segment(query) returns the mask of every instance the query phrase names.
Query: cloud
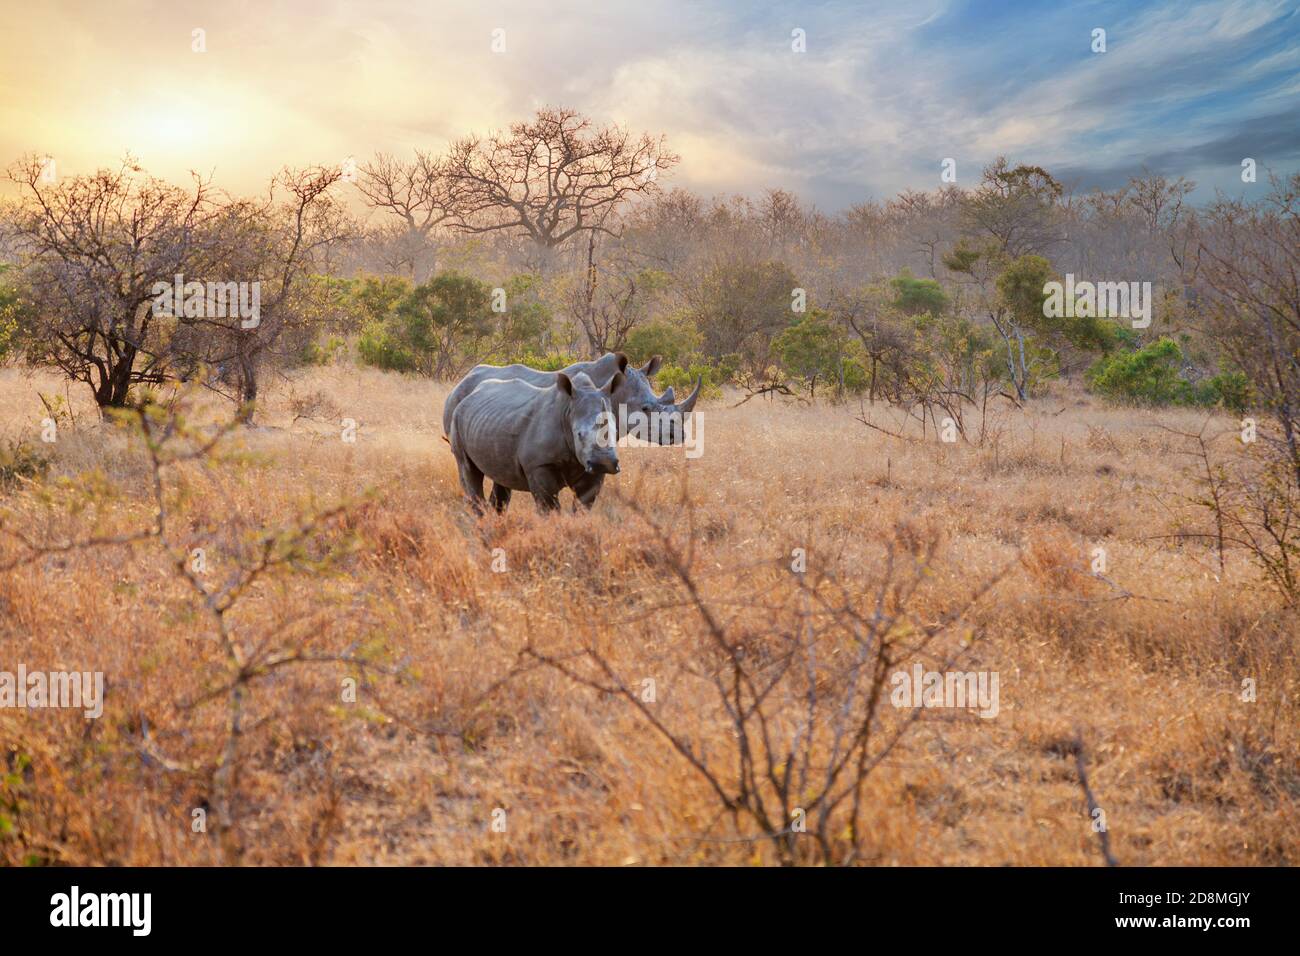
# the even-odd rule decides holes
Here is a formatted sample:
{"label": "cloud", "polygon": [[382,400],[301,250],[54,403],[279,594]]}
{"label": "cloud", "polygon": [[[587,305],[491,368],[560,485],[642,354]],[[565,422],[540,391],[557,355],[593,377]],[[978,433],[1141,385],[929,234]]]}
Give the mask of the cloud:
{"label": "cloud", "polygon": [[[787,187],[831,210],[907,188],[935,188],[943,158],[956,158],[962,183],[999,154],[1102,184],[1146,166],[1228,182],[1244,151],[1285,171],[1297,166],[1296,117],[1300,112],[1300,16],[1293,4],[1261,0],[1137,4],[1113,1],[1016,4],[930,0],[865,7],[857,3],[693,3],[486,2],[470,5],[361,2],[207,5],[138,0],[92,7],[63,0],[12,23],[0,42],[0,155],[7,159],[33,149],[55,153],[72,172],[111,162],[128,146],[151,169],[174,178],[190,167],[216,171],[218,182],[234,190],[255,190],[281,166],[421,148],[440,149],[455,136],[503,127],[545,104],[562,104],[642,130],[664,133],[683,159],[672,181],[711,193]],[[191,29],[207,30],[208,53],[190,52]],[[1107,29],[1107,53],[1091,53],[1091,30]],[[794,28],[806,31],[807,52],[790,49]],[[496,29],[505,30],[505,53],[489,47]]]}
{"label": "cloud", "polygon": [[1202,195],[1215,187],[1236,190],[1240,185],[1241,162],[1248,157],[1254,159],[1259,169],[1277,172],[1294,171],[1300,158],[1300,127],[1296,123],[1296,113],[1290,111],[1224,123],[1216,136],[1187,147],[1147,153],[1139,160],[1060,167],[1057,172],[1062,180],[1076,183],[1083,188],[1112,189],[1147,170],[1171,176],[1184,175],[1195,180],[1200,173],[1204,178]]}

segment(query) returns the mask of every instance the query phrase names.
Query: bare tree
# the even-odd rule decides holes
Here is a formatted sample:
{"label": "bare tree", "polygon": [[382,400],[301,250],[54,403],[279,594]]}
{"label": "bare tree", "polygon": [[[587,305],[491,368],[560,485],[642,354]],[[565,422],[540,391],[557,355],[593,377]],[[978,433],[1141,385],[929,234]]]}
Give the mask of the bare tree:
{"label": "bare tree", "polygon": [[1002,253],[1015,257],[1030,253],[1043,253],[1064,239],[1055,202],[1062,196],[1062,186],[1045,170],[1038,166],[1020,165],[1012,167],[1004,157],[1000,157],[984,170],[980,186],[966,196],[962,209],[963,222],[969,235],[991,237]]}
{"label": "bare tree", "polygon": [[626,250],[615,248],[603,261],[597,257],[598,234],[595,230],[589,231],[582,279],[574,284],[571,296],[571,309],[586,337],[591,354],[598,355],[621,348],[627,336],[647,315],[650,303],[667,282],[667,274],[654,269],[639,269],[631,262]]}
{"label": "bare tree", "polygon": [[1258,205],[1223,199],[1208,210],[1200,227],[1197,286],[1210,319],[1207,330],[1246,375],[1273,416],[1281,432],[1280,445],[1296,487],[1300,489],[1300,173],[1276,183],[1268,199]]}
{"label": "bare tree", "polygon": [[44,164],[35,156],[14,163],[7,176],[22,189],[22,196],[9,221],[13,239],[35,307],[37,325],[27,337],[29,358],[57,366],[72,379],[89,385],[100,408],[125,406],[132,386],[163,381],[169,356],[166,335],[151,306],[158,282],[170,287],[176,275],[194,275],[210,263],[223,240],[214,226],[223,215],[209,184],[196,176],[190,193],[147,175],[128,156],[119,167],[51,183],[44,181]]}
{"label": "bare tree", "polygon": [[1163,176],[1144,170],[1144,176],[1130,178],[1127,189],[1123,194],[1124,200],[1140,213],[1151,234],[1171,230],[1183,217],[1185,199],[1195,188],[1195,183],[1180,176],[1172,182]]}
{"label": "bare tree", "polygon": [[436,268],[436,252],[433,237],[438,227],[454,217],[455,197],[455,180],[447,175],[444,162],[426,152],[417,150],[412,160],[404,161],[380,152],[369,162],[359,166],[356,185],[369,207],[388,213],[398,220],[397,228],[385,234],[387,249],[396,255],[394,263],[400,265],[416,283],[423,282]]}
{"label": "bare tree", "polygon": [[236,416],[212,428],[190,423],[195,398],[194,387],[178,392],[168,406],[148,402],[115,413],[139,440],[131,450],[142,450],[152,513],[147,523],[117,535],[91,535],[68,541],[44,541],[22,529],[11,513],[0,514],[0,537],[18,544],[16,556],[0,564],[3,571],[43,561],[53,554],[152,545],[166,560],[166,566],[181,583],[208,626],[208,640],[195,639],[196,669],[212,667],[215,679],[196,697],[175,703],[175,715],[193,749],[204,738],[198,713],[212,705],[224,706],[225,724],[216,739],[198,751],[199,759],[173,760],[161,742],[178,736],[140,711],[136,716],[138,758],[145,764],[204,784],[214,815],[214,828],[227,864],[238,864],[246,849],[241,828],[241,771],[250,758],[249,740],[267,725],[253,709],[258,690],[285,669],[334,666],[365,679],[381,674],[395,678],[400,674],[369,659],[354,646],[328,647],[329,631],[319,620],[348,614],[347,609],[321,607],[317,621],[240,620],[236,608],[268,581],[298,573],[318,575],[355,551],[357,541],[338,525],[362,502],[345,500],[325,509],[304,509],[283,526],[261,527],[231,504],[225,523],[208,531],[198,530],[185,512],[195,487],[230,504],[228,468],[239,456],[224,445],[241,420]]}
{"label": "bare tree", "polygon": [[613,125],[594,130],[589,119],[568,108],[543,108],[532,121],[515,123],[508,132],[466,137],[453,144],[444,169],[455,195],[458,228],[474,233],[502,231],[525,236],[544,250],[552,250],[585,229],[614,234],[613,211],[632,196],[656,192],[658,176],[676,165],[679,158],[667,150],[663,137],[638,136]]}
{"label": "bare tree", "polygon": [[910,240],[922,254],[926,273],[933,279],[938,279],[945,247],[953,246],[957,237],[957,219],[966,195],[957,187],[949,185],[932,192],[907,190],[888,203],[883,210],[885,218],[894,224],[898,243]]}
{"label": "bare tree", "polygon": [[[59,366],[70,378],[89,384],[100,407],[123,407],[136,384],[157,384],[202,364],[228,367],[239,389],[236,398],[247,405],[257,398],[259,361],[294,318],[294,299],[310,269],[320,267],[322,253],[350,231],[346,215],[325,194],[342,173],[335,167],[283,171],[264,200],[234,200],[223,197],[197,176],[191,193],[146,175],[129,157],[120,167],[47,185],[40,160],[31,157],[14,165],[8,174],[25,192],[10,220],[34,306],[35,326],[25,338],[30,359]],[[228,299],[255,287],[256,315],[250,319]],[[170,306],[161,303],[159,289],[166,290]],[[220,300],[214,299],[213,285],[222,287]],[[182,282],[180,301],[171,293]]]}
{"label": "bare tree", "polygon": [[772,357],[772,343],[797,314],[792,311],[792,292],[801,285],[785,262],[743,258],[735,261],[725,261],[704,270],[697,280],[684,285],[683,293],[692,317],[701,333],[705,353],[716,360],[732,355],[738,356],[749,371],[762,377]]}
{"label": "bare tree", "polygon": [[888,292],[878,284],[833,296],[828,306],[830,314],[857,337],[870,363],[868,374],[868,399],[874,404],[879,395],[892,402],[901,401],[908,376],[910,354],[908,330],[895,309],[890,308]]}
{"label": "bare tree", "polygon": [[353,224],[329,192],[342,176],[339,167],[311,167],[284,170],[274,179],[266,199],[233,201],[224,207],[219,225],[227,247],[221,260],[208,267],[223,277],[258,284],[261,311],[253,324],[239,316],[206,310],[196,317],[184,316],[180,321],[198,335],[187,343],[187,357],[210,365],[229,369],[238,391],[233,397],[244,406],[244,419],[251,424],[263,361],[287,330],[305,319],[301,298],[311,271],[323,268],[329,251],[353,232]]}
{"label": "bare tree", "polygon": [[[925,712],[887,707],[895,674],[909,660],[926,659],[944,671],[970,654],[984,630],[967,622],[975,606],[1005,574],[1005,569],[975,584],[970,593],[933,616],[922,615],[923,589],[938,564],[939,535],[901,524],[884,540],[878,571],[869,582],[837,575],[829,569],[797,575],[792,596],[783,582],[756,588],[748,600],[772,610],[768,628],[740,624],[707,592],[706,576],[697,565],[693,513],[683,490],[684,514],[668,527],[654,521],[632,500],[623,501],[654,537],[671,580],[663,585],[665,606],[681,605],[698,618],[701,634],[698,659],[683,677],[705,685],[714,704],[709,717],[724,732],[710,740],[708,725],[682,722],[647,701],[639,686],[588,636],[577,648],[550,650],[527,643],[520,656],[552,668],[577,684],[628,704],[710,791],[718,811],[705,832],[682,836],[685,843],[737,842],[769,845],[782,865],[850,865],[871,861],[867,780],[897,749]],[[710,831],[724,819],[731,823],[731,836],[718,836]],[[762,561],[748,570],[758,580]]]}
{"label": "bare tree", "polygon": [[771,250],[784,252],[801,238],[801,234],[807,223],[807,217],[797,197],[785,189],[767,189],[758,204],[759,223]]}
{"label": "bare tree", "polygon": [[699,244],[705,228],[705,203],[694,193],[678,187],[668,191],[660,191],[648,201],[629,209],[620,221],[624,245],[645,263],[655,268],[675,272],[685,267]]}

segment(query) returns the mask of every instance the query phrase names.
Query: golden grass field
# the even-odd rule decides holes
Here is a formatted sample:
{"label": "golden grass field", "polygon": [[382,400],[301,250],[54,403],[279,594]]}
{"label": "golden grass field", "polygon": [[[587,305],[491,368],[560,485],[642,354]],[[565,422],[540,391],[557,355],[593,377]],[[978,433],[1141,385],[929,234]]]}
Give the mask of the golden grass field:
{"label": "golden grass field", "polygon": [[[591,676],[577,649],[594,648],[628,687],[654,680],[653,714],[729,780],[736,739],[708,679],[717,662],[705,620],[666,561],[659,531],[690,557],[691,581],[729,640],[747,642],[760,669],[792,630],[819,634],[817,673],[766,700],[779,730],[797,722],[803,691],[836,692],[849,639],[810,609],[831,593],[870,613],[891,546],[904,564],[934,539],[937,556],[907,605],[913,635],[960,609],[983,581],[998,578],[942,641],[973,640],[960,667],[1000,674],[1000,713],[988,720],[965,711],[926,710],[864,780],[858,864],[1101,865],[1102,858],[1077,774],[1072,742],[1078,733],[1115,858],[1123,865],[1278,865],[1298,862],[1300,783],[1300,621],[1269,593],[1243,554],[1229,551],[1222,575],[1209,546],[1168,536],[1192,520],[1176,496],[1193,492],[1181,440],[1156,425],[1197,431],[1205,413],[1104,408],[1069,390],[998,414],[999,437],[981,446],[898,440],[855,421],[860,408],[724,398],[705,403],[704,455],[688,462],[681,448],[624,448],[622,469],[592,510],[543,519],[521,493],[506,516],[475,520],[465,507],[439,420],[445,385],[342,366],[299,373],[270,387],[257,427],[230,440],[250,454],[169,489],[169,532],[177,542],[212,541],[208,574],[220,580],[242,533],[293,522],[302,507],[354,500],[354,507],[311,540],[315,550],[354,534],[356,543],[331,566],[259,576],[227,617],[242,647],[291,646],[333,655],[362,649],[384,669],[367,677],[348,664],[285,665],[249,684],[230,832],[193,832],[194,809],[206,809],[229,718],[223,697],[192,703],[221,684],[227,663],[211,619],[155,541],[54,551],[0,574],[0,668],[103,670],[108,686],[103,718],[88,722],[78,712],[1,710],[0,864],[776,864],[781,858],[748,817],[727,815],[711,787],[626,698],[586,686],[522,652],[526,646]],[[63,394],[59,379],[0,369],[0,444],[24,437],[53,458],[47,478],[0,487],[3,526],[50,546],[149,527],[154,511],[142,443],[119,426],[100,424],[85,395],[71,391],[75,421],[61,422],[56,443],[40,445],[41,393]],[[0,565],[25,553],[18,538],[0,537]],[[1106,581],[1089,574],[1093,548],[1106,548]],[[898,728],[905,712],[884,705],[879,727]],[[339,692],[347,676],[361,676],[355,703]],[[342,418],[358,422],[355,444],[341,441]],[[806,549],[807,573],[791,573],[794,548]],[[866,410],[881,427],[897,427],[886,408]],[[1257,700],[1241,700],[1245,678],[1256,681]],[[818,859],[795,840],[795,862]]]}

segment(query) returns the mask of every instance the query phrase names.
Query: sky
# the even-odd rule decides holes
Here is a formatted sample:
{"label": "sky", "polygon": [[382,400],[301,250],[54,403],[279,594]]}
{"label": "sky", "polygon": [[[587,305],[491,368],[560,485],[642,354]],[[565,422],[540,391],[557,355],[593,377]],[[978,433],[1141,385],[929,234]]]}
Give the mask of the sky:
{"label": "sky", "polygon": [[[1287,175],[1300,169],[1300,0],[960,2],[956,0],[794,3],[687,0],[526,0],[312,0],[203,3],[145,0],[0,0],[0,168],[28,152],[53,156],[61,177],[113,164],[128,150],[150,172],[178,181],[196,169],[232,193],[258,192],[280,167],[440,149],[457,136],[501,129],[546,105],[571,106],[601,122],[664,135],[683,161],[665,181],[711,195],[787,188],[829,213],[906,190],[936,188],[944,159],[954,159],[958,185],[974,185],[983,166],[999,155],[1044,167],[1075,189],[1112,188],[1143,169],[1197,181],[1194,201],[1250,191],[1240,176],[1242,159],[1255,158],[1262,189],[1269,171]],[[1093,51],[1097,29],[1105,30],[1105,52]],[[203,52],[194,51],[196,30],[202,30]]]}

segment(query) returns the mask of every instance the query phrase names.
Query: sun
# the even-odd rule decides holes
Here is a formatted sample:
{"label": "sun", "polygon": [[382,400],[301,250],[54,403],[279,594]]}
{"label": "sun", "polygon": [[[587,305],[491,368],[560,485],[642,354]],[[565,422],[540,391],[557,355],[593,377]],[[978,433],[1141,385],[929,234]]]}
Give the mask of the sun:
{"label": "sun", "polygon": [[126,140],[124,145],[133,152],[179,159],[196,159],[215,142],[213,125],[218,121],[217,111],[182,93],[156,94],[147,100],[127,103],[120,107],[114,125],[119,137]]}

